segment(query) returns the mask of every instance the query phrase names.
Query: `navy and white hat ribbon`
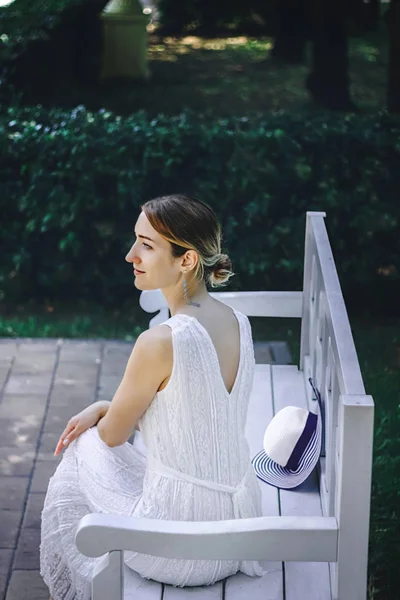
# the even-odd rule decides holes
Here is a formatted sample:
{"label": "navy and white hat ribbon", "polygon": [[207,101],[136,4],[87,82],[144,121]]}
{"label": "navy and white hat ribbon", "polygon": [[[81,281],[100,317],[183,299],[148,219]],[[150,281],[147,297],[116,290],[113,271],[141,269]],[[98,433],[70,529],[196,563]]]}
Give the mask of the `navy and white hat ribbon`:
{"label": "navy and white hat ribbon", "polygon": [[274,486],[285,489],[290,489],[296,487],[305,481],[311,473],[318,462],[321,451],[322,435],[322,407],[321,396],[312,379],[309,378],[317,403],[317,413],[295,406],[288,406],[279,411],[273,418],[265,431],[263,444],[264,448],[251,460],[257,476],[262,480]]}

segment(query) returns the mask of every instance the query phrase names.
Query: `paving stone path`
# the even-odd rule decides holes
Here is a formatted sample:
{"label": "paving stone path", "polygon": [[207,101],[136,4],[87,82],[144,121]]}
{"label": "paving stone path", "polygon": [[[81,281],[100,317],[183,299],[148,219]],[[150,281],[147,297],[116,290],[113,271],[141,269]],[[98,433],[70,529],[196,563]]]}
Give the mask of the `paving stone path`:
{"label": "paving stone path", "polygon": [[[0,600],[48,600],[49,593],[40,576],[39,569],[40,519],[48,482],[61,458],[53,456],[55,445],[69,418],[96,400],[111,400],[120,382],[133,345],[132,342],[49,339],[14,339],[0,339]],[[291,359],[285,343],[275,342],[255,342],[256,361],[260,363],[289,363]]]}

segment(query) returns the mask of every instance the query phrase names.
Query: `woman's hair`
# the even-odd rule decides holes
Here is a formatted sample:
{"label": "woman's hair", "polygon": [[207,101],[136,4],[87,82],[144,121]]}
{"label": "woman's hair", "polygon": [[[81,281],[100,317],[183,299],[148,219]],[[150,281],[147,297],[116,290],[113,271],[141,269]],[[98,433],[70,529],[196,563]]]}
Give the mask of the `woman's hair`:
{"label": "woman's hair", "polygon": [[224,286],[233,275],[231,262],[227,254],[221,254],[221,246],[222,234],[220,224],[214,211],[205,203],[196,199],[182,195],[170,195],[156,198],[145,203],[141,208],[153,228],[165,239],[171,243],[173,257],[180,257],[188,250],[195,250],[198,254],[199,259],[194,272],[194,278],[198,280],[203,279],[213,287]]}

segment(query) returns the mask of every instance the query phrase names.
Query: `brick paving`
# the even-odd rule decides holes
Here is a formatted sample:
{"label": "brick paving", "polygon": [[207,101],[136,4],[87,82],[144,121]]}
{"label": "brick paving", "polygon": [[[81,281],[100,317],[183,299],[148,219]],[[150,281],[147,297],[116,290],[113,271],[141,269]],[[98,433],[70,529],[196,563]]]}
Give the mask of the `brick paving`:
{"label": "brick paving", "polygon": [[[0,600],[48,600],[49,593],[40,576],[39,568],[40,518],[48,482],[61,458],[52,456],[59,436],[69,418],[95,400],[111,400],[121,380],[133,343],[103,340],[25,339],[12,340],[5,338],[0,340],[0,587]],[[260,363],[290,363],[290,356],[285,343],[255,342],[256,361]]]}

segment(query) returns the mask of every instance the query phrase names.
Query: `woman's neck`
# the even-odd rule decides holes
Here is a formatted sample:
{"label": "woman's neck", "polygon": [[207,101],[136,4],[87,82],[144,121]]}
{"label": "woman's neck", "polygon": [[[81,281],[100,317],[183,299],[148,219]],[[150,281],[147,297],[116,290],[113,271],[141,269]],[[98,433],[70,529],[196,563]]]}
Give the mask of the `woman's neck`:
{"label": "woman's neck", "polygon": [[183,285],[179,285],[178,288],[173,291],[165,290],[161,290],[168,304],[169,309],[172,316],[179,313],[184,313],[191,314],[197,310],[199,310],[204,307],[204,304],[208,302],[210,298],[205,282],[201,281],[195,285],[191,284],[188,284],[187,294],[188,302],[185,300],[183,292]]}

